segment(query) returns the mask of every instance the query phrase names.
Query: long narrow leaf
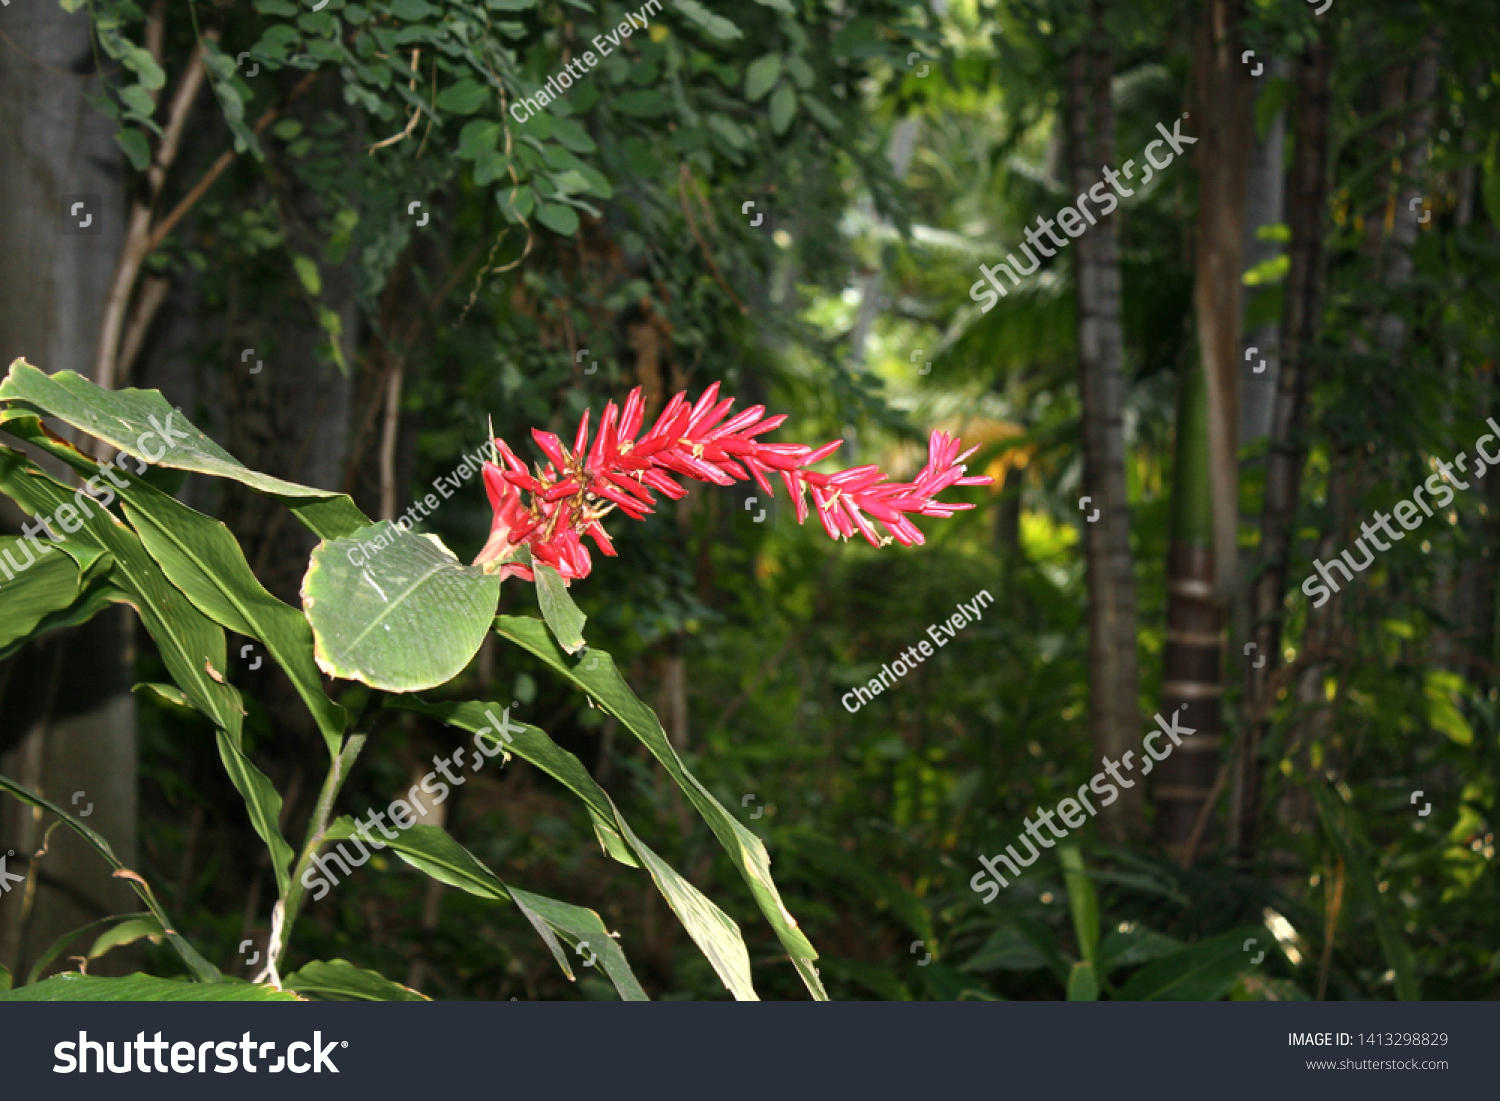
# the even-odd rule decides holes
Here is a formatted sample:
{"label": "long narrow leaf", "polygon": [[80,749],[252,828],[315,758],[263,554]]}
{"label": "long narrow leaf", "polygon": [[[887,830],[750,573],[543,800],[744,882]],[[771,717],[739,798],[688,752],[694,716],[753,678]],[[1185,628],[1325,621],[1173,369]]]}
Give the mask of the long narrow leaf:
{"label": "long narrow leaf", "polygon": [[813,964],[818,955],[786,908],[771,878],[769,858],[760,840],[728,812],[687,769],[666,736],[654,713],[631,691],[608,654],[591,648],[577,665],[571,665],[542,622],[525,617],[502,617],[496,620],[496,632],[543,660],[560,674],[590,694],[606,710],[617,717],[658,759],[692,802],[730,856],[815,999],[827,998]]}
{"label": "long narrow leaf", "polygon": [[165,935],[199,981],[207,983],[221,983],[223,978],[215,967],[209,963],[177,932],[146,882],[139,875],[126,869],[104,837],[56,804],[28,790],[7,777],[0,775],[0,789],[25,804],[54,814],[89,843],[113,869],[129,882],[137,894],[160,923]]}

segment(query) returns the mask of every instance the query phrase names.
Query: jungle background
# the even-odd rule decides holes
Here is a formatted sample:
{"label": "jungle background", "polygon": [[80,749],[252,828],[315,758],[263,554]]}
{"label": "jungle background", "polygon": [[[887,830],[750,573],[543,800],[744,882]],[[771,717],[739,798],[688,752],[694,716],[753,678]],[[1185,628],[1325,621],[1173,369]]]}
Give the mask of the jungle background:
{"label": "jungle background", "polygon": [[[534,459],[528,429],[570,433],[582,412],[641,385],[651,406],[722,379],[725,393],[791,416],[776,440],[846,440],[836,460],[911,477],[934,427],[960,434],[995,484],[957,493],[976,509],[922,524],[923,548],[838,543],[749,487],[699,486],[643,523],[611,523],[620,554],[572,586],[592,643],[612,652],[701,780],[763,839],[833,998],[1059,998],[1068,994],[1081,907],[1094,906],[1106,994],[1216,998],[1492,998],[1500,987],[1494,816],[1500,745],[1496,620],[1500,478],[1481,479],[1315,610],[1300,583],[1500,416],[1496,358],[1500,199],[1500,25],[1482,0],[1185,0],[670,1],[559,100],[522,124],[508,109],[638,8],[571,0],[13,1],[0,12],[0,358],[84,374],[106,388],[155,387],[251,468],[351,495],[371,518],[396,518],[495,432]],[[249,975],[240,944],[267,938],[271,872],[201,716],[131,686],[162,678],[159,657],[127,608],[23,645],[0,662],[0,771],[62,803],[86,790],[95,823],[219,967]],[[349,959],[441,999],[614,997],[602,977],[568,983],[516,910],[466,896],[380,854],[304,916],[294,955]],[[646,879],[605,859],[583,810],[544,775],[519,761],[474,778],[440,809],[446,829],[510,881],[599,911],[653,998],[721,998],[725,991]],[[742,924],[762,998],[806,996],[728,859],[654,763],[607,718],[492,637],[463,678],[467,694],[506,701],[580,757],[662,854]],[[0,962],[22,974],[62,935],[130,904],[84,846],[42,836],[29,809],[6,805],[0,832],[29,881],[0,899]],[[1048,853],[987,906],[968,882],[1039,807],[1050,808],[1184,704],[1196,740],[1080,833],[1083,872]],[[970,294],[979,270],[1175,123],[1199,141],[985,313]],[[317,794],[319,737],[277,668],[234,640],[230,676],[249,701],[246,748],[304,820]],[[294,605],[313,541],[267,499],[194,476],[175,491],[232,528],[265,587]],[[458,742],[459,732],[410,714],[381,728],[341,798],[350,813],[386,805]],[[891,689],[852,714],[839,700],[984,590],[996,603]],[[476,476],[422,522],[467,561],[485,542],[490,513]],[[166,948],[142,941],[87,962],[93,973],[180,972]],[[1188,969],[1148,989],[1131,979],[1184,945],[1206,946]],[[511,579],[501,612],[535,614],[533,587]],[[98,214],[86,233],[65,220],[77,195]],[[1263,959],[1240,944],[1246,927],[1262,929]]]}

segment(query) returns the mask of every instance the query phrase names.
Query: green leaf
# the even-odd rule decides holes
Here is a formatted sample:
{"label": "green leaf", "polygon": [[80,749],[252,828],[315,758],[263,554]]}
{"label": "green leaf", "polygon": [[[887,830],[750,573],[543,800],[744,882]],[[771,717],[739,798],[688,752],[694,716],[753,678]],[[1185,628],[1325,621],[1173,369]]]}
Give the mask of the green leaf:
{"label": "green leaf", "polygon": [[496,705],[476,703],[427,703],[407,697],[389,699],[388,706],[435,717],[451,725],[483,735],[486,740],[539,767],[577,794],[587,807],[602,845],[610,855],[626,865],[645,867],[666,900],[735,997],[754,1000],[748,953],[737,925],[646,845],[633,831],[610,798],[573,755],[561,749],[542,730],[512,721],[502,708],[500,718],[495,717]]}
{"label": "green leaf", "polygon": [[88,953],[89,960],[98,958],[115,948],[125,946],[144,938],[160,938],[164,936],[164,931],[155,917],[147,913],[131,916],[100,935],[94,942]]}
{"label": "green leaf", "polygon": [[469,115],[474,114],[483,108],[489,100],[489,90],[483,85],[471,79],[464,78],[444,89],[437,98],[437,105],[440,109],[460,115]]}
{"label": "green leaf", "polygon": [[496,632],[538,657],[589,694],[607,711],[615,716],[656,756],[701,814],[731,858],[788,953],[809,991],[820,1001],[826,997],[811,964],[818,956],[781,900],[771,876],[769,858],[760,839],[729,814],[683,764],[655,716],[630,690],[607,653],[591,648],[582,662],[572,666],[540,620],[507,616],[496,619]]}
{"label": "green leaf", "polygon": [[124,867],[105,838],[50,800],[31,792],[7,777],[0,775],[0,789],[28,806],[50,812],[86,841],[118,873],[128,873],[119,877],[126,879],[160,924],[167,938],[200,982],[216,984],[224,981],[218,970],[209,963],[176,931],[144,879]]}
{"label": "green leaf", "polygon": [[56,552],[50,540],[39,533],[31,543],[18,536],[0,536],[0,607],[5,611],[0,617],[0,653],[12,643],[27,639],[47,617],[71,606],[79,595],[81,572],[77,563],[66,554]]}
{"label": "green leaf", "polygon": [[634,118],[647,119],[662,117],[670,112],[669,103],[665,96],[653,89],[642,89],[620,95],[612,101],[613,108],[621,113]]}
{"label": "green leaf", "polygon": [[[348,496],[303,486],[255,472],[241,464],[175,410],[158,391],[129,388],[110,392],[73,372],[65,371],[49,376],[18,358],[11,365],[8,377],[0,385],[0,401],[18,402],[50,415],[134,457],[165,468],[192,471],[231,479],[280,499],[314,533],[325,539],[349,535],[370,524]],[[171,433],[170,447],[162,442],[158,424]]]}
{"label": "green leaf", "polygon": [[438,9],[434,8],[423,0],[394,0],[390,7],[391,12],[399,18],[408,22],[420,22],[437,13]]}
{"label": "green leaf", "polygon": [[0,489],[34,515],[57,518],[63,508],[83,513],[75,540],[108,551],[114,558],[110,582],[125,591],[158,647],[173,678],[200,710],[237,739],[243,714],[238,693],[224,681],[222,672],[227,666],[223,629],[202,615],[170,582],[145,550],[138,536],[97,505],[78,507],[88,498],[80,491],[74,494],[14,451],[0,447]]}
{"label": "green leaf", "polygon": [[805,830],[790,830],[780,839],[786,847],[811,863],[821,871],[853,886],[874,903],[888,909],[914,936],[923,940],[930,946],[937,945],[937,936],[926,908],[896,877],[864,861],[832,841]]}
{"label": "green leaf", "polygon": [[797,101],[796,93],[788,83],[779,85],[770,100],[770,119],[773,131],[777,135],[783,134],[789,126],[796,111]]}
{"label": "green leaf", "polygon": [[1048,966],[1049,962],[1028,939],[1012,926],[1007,925],[996,929],[975,955],[961,966],[961,970],[979,972],[998,970],[1024,971],[1041,969]]}
{"label": "green leaf", "polygon": [[565,581],[556,570],[544,563],[533,562],[533,570],[536,581],[535,585],[541,612],[559,645],[569,654],[576,653],[586,645],[582,633],[586,617],[571,599]]}
{"label": "green leaf", "polygon": [[[162,931],[160,924],[149,913],[124,915],[113,915],[97,920],[64,934],[52,943],[34,962],[27,977],[27,985],[36,983],[48,966],[80,936],[91,931],[112,926],[129,930],[143,917],[148,927],[147,931],[138,935],[161,935]],[[111,929],[97,939],[87,958],[93,960],[119,943],[126,943],[130,941],[105,941],[113,934]],[[130,940],[139,939],[139,936],[132,936]]]}
{"label": "green leaf", "polygon": [[1098,947],[1100,932],[1099,907],[1096,892],[1085,870],[1079,851],[1075,845],[1065,845],[1059,848],[1059,857],[1063,870],[1065,885],[1068,893],[1075,934],[1081,955],[1090,966],[1090,980],[1094,982],[1097,993],[1097,980],[1094,976],[1098,966]]}
{"label": "green leaf", "polygon": [[123,55],[122,62],[125,67],[137,73],[143,86],[149,91],[159,91],[165,84],[165,74],[152,55],[147,49],[137,46],[130,46]]}
{"label": "green leaf", "polygon": [[[403,860],[437,880],[481,898],[514,902],[543,938],[568,979],[576,980],[566,955],[554,934],[561,932],[575,943],[587,939],[624,1000],[647,1000],[622,953],[595,912],[511,888],[442,829],[435,826],[416,825],[399,832],[393,839],[381,832],[380,844],[390,847]],[[335,841],[355,836],[353,821],[342,817],[330,826],[325,839]]]}
{"label": "green leaf", "polygon": [[1081,960],[1073,965],[1067,985],[1067,1001],[1097,1001],[1099,996],[1099,984],[1092,965]]}
{"label": "green leaf", "polygon": [[782,72],[782,57],[776,53],[769,53],[752,62],[747,69],[745,83],[745,93],[748,100],[752,102],[759,101],[775,86]]}
{"label": "green leaf", "polygon": [[35,985],[26,986],[0,995],[0,1001],[14,1002],[33,1001],[88,1001],[111,1002],[168,1001],[229,1001],[238,1002],[301,1001],[294,993],[267,985],[234,982],[198,983],[167,979],[139,973],[119,978],[100,977],[70,972],[57,975]]}
{"label": "green leaf", "polygon": [[1252,957],[1244,951],[1244,942],[1252,937],[1267,938],[1264,928],[1248,927],[1207,939],[1164,957],[1136,972],[1116,995],[1118,1000],[1172,1000],[1213,1001],[1224,997],[1234,985],[1240,973],[1250,967]]}
{"label": "green leaf", "polygon": [[320,728],[332,757],[337,757],[348,714],[325,694],[313,656],[313,631],[301,612],[269,594],[254,575],[237,541],[225,526],[131,476],[129,488],[122,491],[125,512],[147,550],[171,580],[199,610],[232,632],[259,640],[290,679]]}
{"label": "green leaf", "polygon": [[318,266],[314,260],[306,256],[298,254],[292,254],[292,260],[295,271],[306,293],[314,297],[320,296],[322,287],[321,278]]}
{"label": "green leaf", "polygon": [[726,42],[742,37],[740,30],[728,20],[714,14],[696,0],[676,0],[675,6],[678,13],[696,25],[711,38]]}
{"label": "green leaf", "polygon": [[134,169],[138,172],[144,172],[150,166],[151,156],[148,142],[143,134],[136,128],[124,128],[115,133],[116,140]]}
{"label": "green leaf", "polygon": [[1378,938],[1387,963],[1395,975],[1395,990],[1399,1000],[1421,1000],[1415,955],[1402,937],[1396,920],[1388,909],[1386,896],[1379,891],[1375,872],[1366,854],[1375,851],[1359,826],[1352,808],[1337,790],[1320,782],[1313,784],[1313,792],[1324,833],[1335,850],[1345,862],[1357,895],[1374,918]]}
{"label": "green leaf", "polygon": [[232,782],[244,800],[254,829],[267,845],[280,898],[286,897],[290,881],[289,868],[296,855],[281,833],[279,824],[283,802],[270,780],[241,751],[238,738],[220,729],[217,736],[219,752]]}
{"label": "green leaf", "polygon": [[761,5],[783,13],[789,15],[796,15],[795,10],[791,5],[789,0],[757,0]]}
{"label": "green leaf", "polygon": [[1139,965],[1171,954],[1185,947],[1182,941],[1150,929],[1136,922],[1128,922],[1110,931],[1103,939],[1098,950],[1098,968],[1101,975],[1108,975],[1118,967]]}
{"label": "green leaf", "polygon": [[482,644],[499,598],[500,578],[463,565],[435,536],[414,534],[383,520],[359,538],[325,541],[315,548],[302,588],[304,611],[313,629],[316,663],[327,675],[355,680],[390,692],[418,691],[445,683],[464,669]]}
{"label": "green leaf", "polygon": [[1472,746],[1474,738],[1473,729],[1456,704],[1464,695],[1467,687],[1462,677],[1458,674],[1441,670],[1428,670],[1424,677],[1423,689],[1428,723],[1455,743],[1462,746]]}
{"label": "green leaf", "polygon": [[335,959],[328,961],[315,961],[284,977],[282,986],[300,994],[331,1001],[368,1001],[376,1002],[407,1001],[422,1002],[431,1000],[420,993],[372,971],[362,969],[342,959]]}
{"label": "green leaf", "polygon": [[537,212],[537,219],[548,228],[563,236],[571,236],[576,233],[579,227],[579,219],[577,213],[569,206],[544,202]]}
{"label": "green leaf", "polygon": [[473,160],[484,152],[491,152],[495,150],[502,132],[501,124],[495,121],[475,119],[465,124],[460,133],[458,154],[461,158]]}

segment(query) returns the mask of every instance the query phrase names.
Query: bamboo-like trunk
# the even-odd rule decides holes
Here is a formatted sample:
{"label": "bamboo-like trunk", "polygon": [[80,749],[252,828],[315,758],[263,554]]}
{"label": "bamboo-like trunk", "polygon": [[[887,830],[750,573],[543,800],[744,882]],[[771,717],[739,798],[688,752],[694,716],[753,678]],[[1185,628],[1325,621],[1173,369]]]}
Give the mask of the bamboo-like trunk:
{"label": "bamboo-like trunk", "polygon": [[1320,329],[1324,282],[1324,239],[1328,194],[1331,46],[1322,36],[1312,38],[1295,65],[1294,151],[1287,189],[1290,238],[1280,337],[1280,370],[1268,458],[1261,525],[1259,567],[1252,591],[1250,635],[1256,661],[1265,656],[1265,663],[1246,662],[1245,722],[1235,753],[1230,812],[1230,842],[1244,855],[1256,844],[1262,768],[1260,752],[1277,683],[1272,678],[1280,666],[1284,605],[1296,513],[1307,450],[1308,399],[1313,372],[1312,351]]}

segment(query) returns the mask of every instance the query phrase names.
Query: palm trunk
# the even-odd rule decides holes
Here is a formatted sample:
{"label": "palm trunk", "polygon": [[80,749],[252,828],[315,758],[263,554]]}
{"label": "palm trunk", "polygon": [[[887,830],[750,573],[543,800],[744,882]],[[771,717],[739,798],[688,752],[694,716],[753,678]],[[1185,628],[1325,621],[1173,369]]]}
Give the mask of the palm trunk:
{"label": "palm trunk", "polygon": [[[1119,273],[1115,219],[1101,214],[1096,224],[1076,240],[1075,275],[1084,457],[1084,492],[1092,497],[1100,519],[1084,525],[1087,570],[1092,742],[1095,757],[1117,760],[1137,746],[1141,735],[1138,695],[1137,615],[1124,460],[1123,415],[1124,390]],[[1114,166],[1114,118],[1110,89],[1113,61],[1097,6],[1091,4],[1092,38],[1089,49],[1077,49],[1068,60],[1067,126],[1073,191],[1085,191],[1100,179],[1101,165]],[[1122,791],[1120,799],[1099,813],[1104,837],[1117,843],[1144,832],[1144,801],[1139,786]]]}

